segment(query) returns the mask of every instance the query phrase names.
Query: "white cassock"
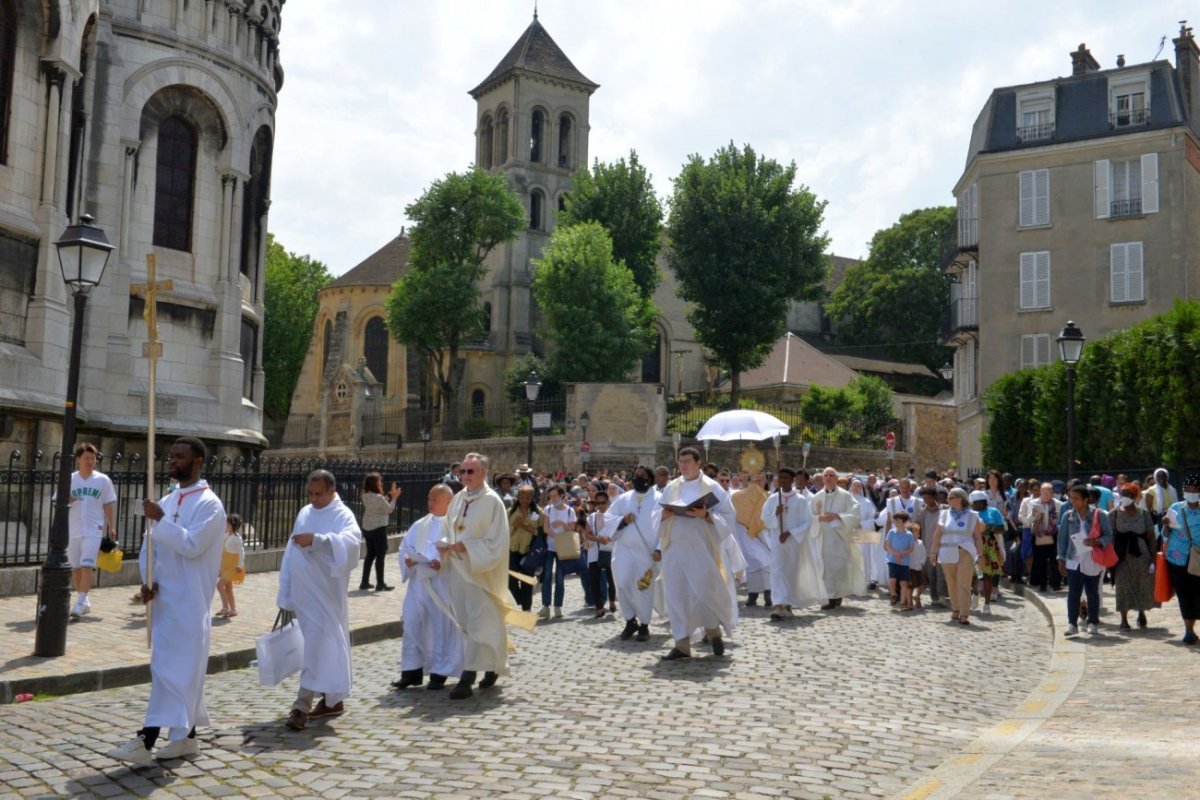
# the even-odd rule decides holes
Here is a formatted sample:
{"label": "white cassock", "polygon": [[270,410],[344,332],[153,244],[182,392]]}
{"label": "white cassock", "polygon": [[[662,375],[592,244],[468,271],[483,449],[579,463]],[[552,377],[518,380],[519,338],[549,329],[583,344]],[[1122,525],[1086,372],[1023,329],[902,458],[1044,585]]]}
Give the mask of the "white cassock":
{"label": "white cassock", "polygon": [[730,536],[722,541],[722,555],[727,575],[727,581],[733,605],[733,624],[736,625],[740,619],[740,614],[737,601],[738,584],[745,581],[747,562],[737,540],[734,536]]}
{"label": "white cassock", "polygon": [[[881,534],[878,541],[873,543],[862,543],[858,545],[863,561],[865,574],[868,581],[880,584],[886,584],[888,579],[888,571],[886,553],[883,547],[883,535]],[[859,528],[864,531],[875,532],[877,528],[878,521],[874,504],[865,496],[854,496],[859,507],[860,517]],[[886,508],[880,514],[885,517],[888,513]]]}
{"label": "white cassock", "polygon": [[[211,630],[210,613],[223,550],[226,516],[223,505],[204,480],[200,481],[172,492],[158,502],[165,514],[153,527],[153,580],[159,586],[152,607],[151,690],[144,725],[148,727],[170,728],[172,739],[184,738],[192,727],[210,723],[202,692],[208,663]],[[146,583],[147,549],[143,545],[139,559],[142,581]]]}
{"label": "white cassock", "polygon": [[[399,549],[401,581],[409,583],[402,606],[404,626],[400,664],[401,671],[419,670],[447,677],[460,675],[462,669],[462,635],[452,618],[448,576],[444,570],[434,570],[427,562],[442,559],[435,544],[444,537],[444,518],[429,514],[412,524],[404,536]],[[417,562],[411,569],[405,564],[406,557]]]}
{"label": "white cassock", "polygon": [[756,594],[771,590],[771,570],[773,561],[769,537],[763,534],[764,528],[761,518],[761,511],[768,494],[755,483],[731,493],[731,501],[736,513],[734,535],[747,563],[745,583],[747,592]]}
{"label": "white cassock", "polygon": [[[867,585],[861,553],[852,538],[861,521],[859,507],[852,494],[844,489],[838,488],[833,491],[822,490],[815,493],[810,503],[813,522],[809,535],[818,537],[823,569],[825,588],[831,599],[864,594]],[[837,514],[837,519],[827,522],[820,522],[820,516],[825,513]]]}
{"label": "white cassock", "polygon": [[320,510],[308,504],[298,513],[291,536],[302,533],[314,533],[311,546],[303,548],[289,540],[280,566],[279,587],[276,602],[279,608],[294,611],[304,639],[304,655],[300,686],[324,697],[327,706],[335,705],[350,696],[352,671],[347,596],[349,578],[359,561],[361,531],[353,513],[335,493],[333,500]]}
{"label": "white cassock", "polygon": [[675,641],[687,640],[695,629],[713,630],[721,627],[731,633],[736,623],[736,603],[728,588],[728,571],[722,555],[723,541],[732,536],[735,513],[727,495],[718,483],[701,474],[694,480],[677,478],[670,482],[662,493],[660,502],[673,505],[687,505],[711,491],[720,501],[710,509],[711,520],[678,515],[661,518],[658,549],[662,552],[661,568],[666,611]]}
{"label": "white cassock", "polygon": [[[602,536],[613,539],[612,572],[622,616],[626,620],[636,619],[640,624],[649,624],[654,607],[654,581],[645,589],[639,588],[638,583],[649,569],[654,580],[659,576],[659,565],[653,561],[653,553],[657,544],[657,534],[660,518],[660,493],[653,486],[643,494],[632,491],[621,494],[610,506],[605,515]],[[624,527],[620,527],[625,514],[634,514],[634,521]]]}
{"label": "white cassock", "polygon": [[465,630],[463,670],[479,673],[491,671],[501,675],[507,674],[508,636],[506,621],[531,630],[536,621],[536,616],[518,609],[508,588],[508,571],[510,538],[507,514],[501,499],[490,487],[484,486],[474,492],[460,491],[453,498],[446,517],[446,535],[450,543],[462,542],[467,550],[464,554],[447,553],[444,559],[450,565],[449,582],[452,610],[461,629]]}
{"label": "white cassock", "polygon": [[[774,559],[771,572],[772,604],[797,608],[822,604],[828,599],[823,578],[819,545],[810,534],[812,519],[808,500],[800,493],[794,490],[784,493],[774,492],[768,498],[761,511],[762,521],[766,529],[763,535],[769,536]],[[776,511],[782,501],[784,509],[781,527]],[[780,542],[783,530],[790,534],[786,542]]]}

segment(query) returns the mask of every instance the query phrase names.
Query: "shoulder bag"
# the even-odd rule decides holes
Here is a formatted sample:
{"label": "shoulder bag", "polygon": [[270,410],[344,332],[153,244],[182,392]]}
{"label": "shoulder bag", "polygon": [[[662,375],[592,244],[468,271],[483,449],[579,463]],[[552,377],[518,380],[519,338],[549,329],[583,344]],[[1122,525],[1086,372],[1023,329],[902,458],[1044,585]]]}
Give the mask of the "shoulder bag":
{"label": "shoulder bag", "polygon": [[304,641],[298,623],[294,620],[292,612],[281,609],[278,613],[271,632],[257,638],[255,644],[258,665],[259,683],[263,686],[275,686],[291,675],[300,671],[303,667]]}
{"label": "shoulder bag", "polygon": [[[1106,546],[1092,548],[1092,559],[1099,566],[1105,568],[1112,568],[1116,566],[1119,559],[1113,542],[1110,541]],[[1090,538],[1099,539],[1103,533],[1099,521],[1101,510],[1096,508],[1094,514],[1090,531]]]}
{"label": "shoulder bag", "polygon": [[1197,546],[1191,534],[1186,512],[1186,506],[1184,506],[1181,514],[1188,537],[1190,548],[1187,563],[1187,573],[1194,576],[1200,576],[1200,546]]}

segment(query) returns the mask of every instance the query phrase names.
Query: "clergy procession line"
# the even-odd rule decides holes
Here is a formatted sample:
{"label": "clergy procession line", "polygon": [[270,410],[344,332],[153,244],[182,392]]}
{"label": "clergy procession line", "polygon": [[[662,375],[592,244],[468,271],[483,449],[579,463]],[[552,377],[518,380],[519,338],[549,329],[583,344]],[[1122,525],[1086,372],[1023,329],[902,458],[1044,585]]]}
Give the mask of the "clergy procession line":
{"label": "clergy procession line", "polygon": [[[1071,485],[1068,504],[1052,499],[1038,511],[1021,502],[1021,531],[1009,548],[1004,537],[1014,504],[999,477],[972,491],[930,472],[919,493],[910,478],[901,478],[885,499],[874,475],[861,480],[826,467],[810,487],[807,471],[781,467],[774,478],[761,474],[738,476],[704,463],[698,448],[679,449],[674,480],[664,467],[637,466],[626,489],[622,475],[596,481],[581,474],[572,485],[534,477],[526,466],[489,484],[487,456],[471,452],[428,492],[428,514],[410,526],[400,546],[400,575],[406,584],[398,692],[424,684],[432,691],[457,678],[447,697],[458,701],[508,675],[509,625],[532,631],[539,620],[562,616],[564,576],[580,573],[587,605],[599,618],[618,609],[626,623],[618,638],[648,641],[652,616],[666,618],[673,642],[663,662],[691,659],[696,640],[721,659],[738,621],[739,587],[752,607],[762,595],[773,621],[783,622],[805,607],[835,612],[849,599],[885,583],[897,611],[921,607],[923,589],[951,609],[952,621],[967,626],[981,596],[987,613],[1002,575],[1022,581],[1025,545],[1042,547],[1046,515],[1056,521],[1058,571],[1041,570],[1068,579],[1069,636],[1083,613],[1096,633],[1099,576],[1115,527],[1126,532],[1137,484],[1122,487],[1121,513],[1100,511],[1101,486]],[[202,442],[185,436],[174,443],[167,459],[173,490],[158,502],[141,502],[150,526],[140,556],[142,601],[151,604],[151,689],[142,729],[107,755],[139,767],[198,752],[196,727],[210,724],[204,698],[212,593],[221,577],[223,605],[230,604],[225,508],[200,475],[208,455]],[[308,505],[299,511],[281,563],[276,605],[293,622],[264,638],[273,644],[259,655],[294,660],[291,668],[260,669],[260,681],[272,685],[299,671],[299,690],[284,724],[302,731],[310,719],[341,715],[352,688],[347,589],[364,536],[353,512],[339,499],[335,475],[319,468],[307,477]],[[1190,570],[1185,543],[1192,521],[1200,526],[1200,475],[1185,479],[1184,501],[1176,503],[1164,476],[1145,498],[1161,510],[1171,575],[1192,644],[1200,579]],[[391,512],[399,493],[395,486],[372,520]],[[541,580],[542,609],[532,613],[533,587]],[[1126,537],[1124,550],[1128,558],[1141,555]],[[376,589],[385,589],[382,567],[376,567]],[[373,491],[383,497],[378,476],[370,476]],[[369,547],[380,561],[387,548]],[[165,728],[168,743],[154,750]]]}

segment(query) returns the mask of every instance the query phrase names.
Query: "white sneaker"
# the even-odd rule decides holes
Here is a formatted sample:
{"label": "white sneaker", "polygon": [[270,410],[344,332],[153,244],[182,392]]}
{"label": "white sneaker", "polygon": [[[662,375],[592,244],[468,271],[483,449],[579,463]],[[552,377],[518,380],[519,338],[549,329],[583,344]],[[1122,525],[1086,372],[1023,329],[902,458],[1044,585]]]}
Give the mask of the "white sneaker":
{"label": "white sneaker", "polygon": [[198,754],[199,750],[198,742],[196,738],[186,738],[181,740],[172,740],[166,745],[158,749],[153,755],[154,759],[161,760],[180,758],[185,756]]}
{"label": "white sneaker", "polygon": [[991,602],[985,602],[983,606],[983,613],[991,614]]}
{"label": "white sneaker", "polygon": [[979,595],[973,593],[971,603],[971,610],[973,611],[977,609],[979,605]]}
{"label": "white sneaker", "polygon": [[69,618],[74,619],[78,619],[82,616],[91,612],[90,601],[86,598],[79,598],[69,612]]}
{"label": "white sneaker", "polygon": [[105,754],[110,758],[139,766],[152,766],[156,763],[152,754],[145,746],[144,740],[139,737],[109,751]]}
{"label": "white sneaker", "polygon": [[563,612],[561,607],[554,607],[554,618],[563,618]]}
{"label": "white sneaker", "polygon": [[1065,636],[1070,637],[1076,636],[1079,632],[1078,627],[1074,624],[1069,624],[1066,629]]}
{"label": "white sneaker", "polygon": [[550,619],[550,608],[544,605],[538,613],[538,618],[543,620]]}
{"label": "white sneaker", "polygon": [[1087,633],[1090,635],[1094,635],[1098,634],[1098,626],[1093,623],[1092,624],[1088,624],[1087,629]]}

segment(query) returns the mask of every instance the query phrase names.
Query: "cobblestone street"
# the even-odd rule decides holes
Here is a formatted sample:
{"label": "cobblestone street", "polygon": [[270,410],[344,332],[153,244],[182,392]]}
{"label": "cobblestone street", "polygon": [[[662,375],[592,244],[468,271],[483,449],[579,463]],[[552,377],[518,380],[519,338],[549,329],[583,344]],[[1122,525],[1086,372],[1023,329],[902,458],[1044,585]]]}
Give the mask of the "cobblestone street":
{"label": "cobblestone street", "polygon": [[1030,603],[1012,594],[969,628],[952,625],[941,610],[902,615],[891,611],[884,597],[856,600],[838,614],[805,613],[790,623],[770,623],[763,609],[748,609],[724,659],[713,659],[699,646],[692,662],[659,663],[668,646],[665,626],[654,625],[650,643],[620,642],[615,619],[594,621],[583,611],[578,581],[569,581],[566,619],[541,624],[533,634],[518,633],[510,678],[469,700],[452,704],[443,692],[391,692],[400,641],[389,640],[354,648],[356,689],[343,717],[313,723],[299,734],[281,725],[296,686],[295,677],[276,688],[260,688],[252,669],[210,675],[207,696],[215,727],[200,731],[201,756],[134,772],[103,755],[139,727],[149,687],[137,686],[0,707],[0,793],[7,797],[218,796],[359,797],[869,797],[894,795],[951,756],[1015,706],[1040,682],[1049,662],[1051,640],[1045,618]]}

